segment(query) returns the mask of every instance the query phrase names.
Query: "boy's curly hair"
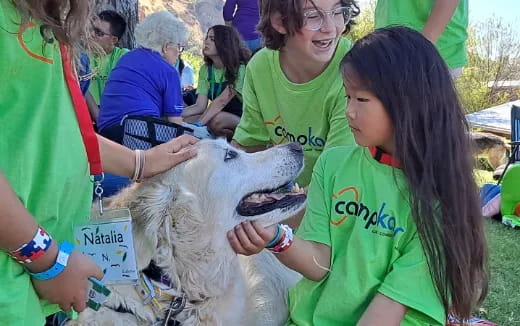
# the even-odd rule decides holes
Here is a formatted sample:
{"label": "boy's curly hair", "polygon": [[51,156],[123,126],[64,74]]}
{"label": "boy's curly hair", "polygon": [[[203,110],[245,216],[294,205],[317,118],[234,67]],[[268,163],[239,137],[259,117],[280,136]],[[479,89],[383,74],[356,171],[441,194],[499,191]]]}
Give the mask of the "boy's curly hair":
{"label": "boy's curly hair", "polygon": [[[312,6],[316,7],[315,3],[311,0],[260,0],[260,20],[257,29],[262,35],[265,46],[270,49],[275,50],[281,49],[285,44],[288,37],[293,35],[303,27],[303,9],[306,1],[310,2]],[[277,12],[281,15],[283,27],[287,30],[287,34],[282,34],[275,30],[271,23],[271,16]],[[340,0],[341,7],[352,7],[352,18],[356,17],[360,12],[359,8],[354,0]],[[352,19],[345,27],[344,33],[348,33],[354,23]]]}

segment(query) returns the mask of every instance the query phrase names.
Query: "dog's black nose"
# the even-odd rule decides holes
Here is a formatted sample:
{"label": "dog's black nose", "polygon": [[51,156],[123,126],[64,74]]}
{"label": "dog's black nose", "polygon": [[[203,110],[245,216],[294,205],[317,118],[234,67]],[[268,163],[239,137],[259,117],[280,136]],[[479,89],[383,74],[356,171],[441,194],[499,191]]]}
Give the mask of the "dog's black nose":
{"label": "dog's black nose", "polygon": [[302,153],[303,151],[301,144],[296,142],[291,142],[293,143],[289,143],[288,146],[291,151],[297,153]]}

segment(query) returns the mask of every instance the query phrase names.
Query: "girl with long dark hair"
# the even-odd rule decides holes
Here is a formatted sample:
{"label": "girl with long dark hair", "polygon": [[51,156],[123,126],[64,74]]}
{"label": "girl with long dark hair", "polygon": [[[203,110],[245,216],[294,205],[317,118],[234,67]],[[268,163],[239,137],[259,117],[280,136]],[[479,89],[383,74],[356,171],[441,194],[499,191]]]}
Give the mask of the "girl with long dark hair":
{"label": "girl with long dark hair", "polygon": [[205,64],[200,68],[197,91],[197,102],[192,106],[185,108],[183,115],[186,121],[208,126],[209,130],[216,136],[226,137],[230,140],[242,114],[242,97],[241,93],[244,79],[245,67],[251,55],[235,28],[223,25],[215,25],[208,30],[204,43],[203,55]]}
{"label": "girl with long dark hair", "polygon": [[287,226],[271,226],[264,228],[254,223],[245,222],[227,235],[232,246],[240,254],[254,254],[268,245],[282,263],[305,276],[289,293],[290,325],[444,325],[448,312],[463,320],[468,320],[472,310],[487,294],[486,244],[476,185],[473,178],[468,126],[447,67],[433,45],[419,33],[403,26],[377,30],[358,41],[341,62],[348,104],[346,115],[358,146],[332,148],[321,155],[315,166],[308,197],[308,206],[297,236],[293,237]]}

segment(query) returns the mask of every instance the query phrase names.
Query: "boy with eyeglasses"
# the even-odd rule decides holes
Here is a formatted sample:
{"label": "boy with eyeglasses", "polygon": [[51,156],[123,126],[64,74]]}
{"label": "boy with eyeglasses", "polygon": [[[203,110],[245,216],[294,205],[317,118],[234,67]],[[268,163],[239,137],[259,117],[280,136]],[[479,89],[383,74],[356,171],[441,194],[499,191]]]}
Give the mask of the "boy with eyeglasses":
{"label": "boy with eyeglasses", "polygon": [[[342,145],[354,145],[354,140],[345,117],[346,98],[342,79],[339,69],[340,61],[352,44],[341,35],[350,30],[352,24],[351,19],[359,14],[359,10],[354,1],[350,0],[261,0],[261,20],[258,26],[266,47],[255,54],[247,66],[242,94],[243,98],[243,115],[234,135],[234,144],[248,151],[258,151],[272,145],[290,142],[298,142],[303,146],[305,164],[305,168],[297,181],[299,185],[305,187],[309,184],[313,167],[318,157],[326,148]],[[300,218],[296,218],[291,224],[298,225]]]}
{"label": "boy with eyeglasses", "polygon": [[97,18],[93,23],[93,31],[95,35],[95,42],[103,48],[105,55],[101,57],[97,56],[91,57],[90,67],[93,73],[88,92],[85,96],[92,116],[93,120],[97,119],[99,112],[99,106],[100,102],[106,82],[110,73],[121,57],[130,50],[116,46],[126,30],[127,25],[125,19],[117,12],[110,10],[106,10],[99,13]]}

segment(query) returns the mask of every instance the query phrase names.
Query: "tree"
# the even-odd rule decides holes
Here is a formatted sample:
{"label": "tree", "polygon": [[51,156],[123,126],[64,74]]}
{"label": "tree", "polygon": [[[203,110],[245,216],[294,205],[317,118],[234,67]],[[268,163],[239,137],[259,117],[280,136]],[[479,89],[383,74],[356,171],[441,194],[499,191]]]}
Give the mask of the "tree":
{"label": "tree", "polygon": [[125,18],[127,22],[127,29],[125,33],[119,42],[119,46],[131,49],[135,47],[135,39],[134,35],[135,27],[138,21],[138,0],[96,0],[96,12],[108,9],[114,10],[121,14]]}
{"label": "tree", "polygon": [[355,24],[350,33],[346,36],[350,39],[355,42],[356,41],[374,30],[374,14],[375,10],[376,2],[375,0],[369,0],[367,4],[361,8],[360,15],[354,19]]}
{"label": "tree", "polygon": [[517,79],[520,68],[520,40],[511,24],[505,23],[500,19],[494,16],[485,21],[471,26],[469,30],[469,37],[467,42],[468,52],[468,63],[461,76],[457,81],[457,86],[463,105],[468,112],[474,112],[482,109],[501,104],[518,97],[514,90],[501,90],[500,81]]}
{"label": "tree", "polygon": [[[468,57],[468,64],[464,69],[456,84],[463,107],[469,112],[473,112],[520,98],[520,91],[512,89],[504,89],[499,81],[508,80],[520,80],[520,39],[513,26],[494,16],[483,22],[472,24],[468,30],[469,36],[467,41]],[[355,25],[347,37],[354,42],[374,30],[374,23],[375,0],[367,0],[362,8],[360,15],[355,18]]]}

